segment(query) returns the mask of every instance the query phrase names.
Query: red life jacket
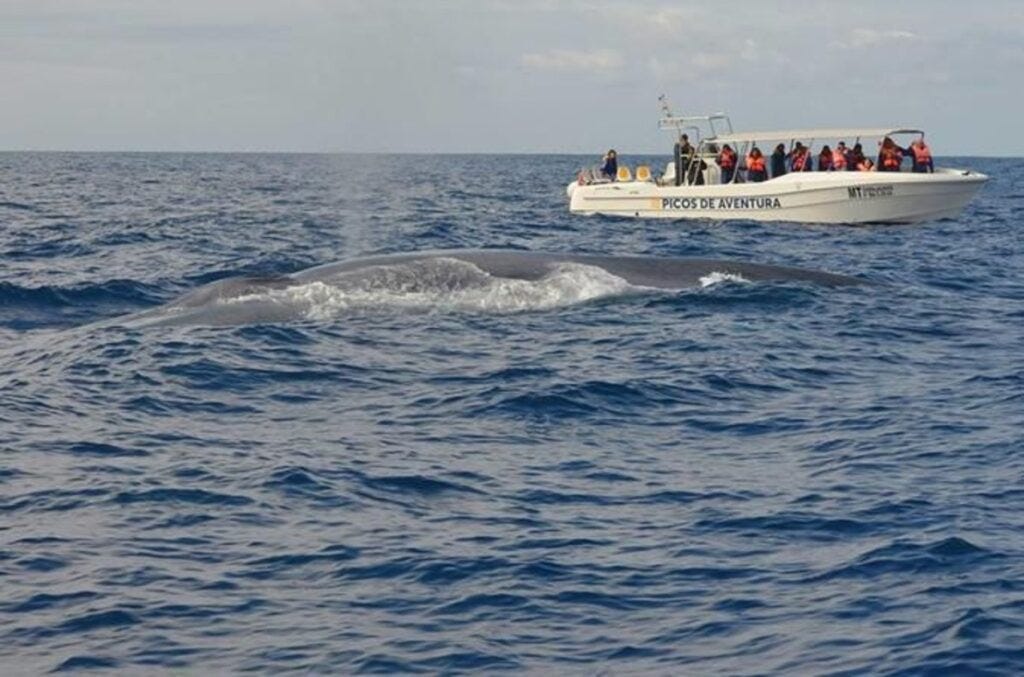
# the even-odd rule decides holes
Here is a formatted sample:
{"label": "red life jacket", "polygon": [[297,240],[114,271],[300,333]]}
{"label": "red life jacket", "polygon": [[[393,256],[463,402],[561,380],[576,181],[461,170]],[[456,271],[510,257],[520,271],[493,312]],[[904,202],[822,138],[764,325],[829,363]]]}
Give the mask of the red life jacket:
{"label": "red life jacket", "polygon": [[882,166],[887,169],[898,170],[902,160],[902,156],[900,152],[894,148],[882,150]]}
{"label": "red life jacket", "polygon": [[766,165],[765,158],[762,156],[756,157],[748,155],[746,160],[748,171],[757,172],[766,172]]}
{"label": "red life jacket", "polygon": [[792,160],[792,171],[803,171],[808,157],[808,154],[805,152],[794,156]]}
{"label": "red life jacket", "polygon": [[846,168],[847,164],[846,158],[844,153],[838,150],[834,150],[832,153],[832,165],[835,170],[841,170]]}
{"label": "red life jacket", "polygon": [[719,164],[722,169],[732,169],[735,165],[736,156],[734,152],[730,150],[723,150],[719,157]]}

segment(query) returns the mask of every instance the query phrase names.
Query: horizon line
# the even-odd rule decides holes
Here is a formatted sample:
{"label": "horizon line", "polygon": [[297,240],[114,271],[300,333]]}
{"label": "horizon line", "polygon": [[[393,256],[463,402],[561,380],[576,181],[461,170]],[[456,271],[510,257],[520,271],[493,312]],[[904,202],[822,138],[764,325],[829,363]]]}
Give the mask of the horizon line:
{"label": "horizon line", "polygon": [[[270,150],[266,149],[254,150],[228,150],[206,149],[202,150],[104,149],[0,149],[0,154],[36,153],[43,154],[152,154],[237,155],[325,155],[392,156],[478,156],[491,155],[514,156],[537,156],[554,155],[577,156],[602,156],[604,151],[583,152],[575,151],[396,151],[392,150],[378,151],[336,150]],[[935,157],[970,157],[997,159],[1024,159],[1024,155],[1000,155],[984,153],[944,153]],[[670,157],[672,152],[658,151],[620,152],[619,156],[639,156],[662,155]]]}

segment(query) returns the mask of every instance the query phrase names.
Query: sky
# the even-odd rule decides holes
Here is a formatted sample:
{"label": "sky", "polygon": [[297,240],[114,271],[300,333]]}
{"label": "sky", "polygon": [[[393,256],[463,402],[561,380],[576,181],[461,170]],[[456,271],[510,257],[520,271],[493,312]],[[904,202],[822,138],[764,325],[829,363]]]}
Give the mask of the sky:
{"label": "sky", "polygon": [[611,146],[624,153],[667,153],[671,138],[657,129],[658,95],[665,94],[677,114],[729,113],[736,130],[818,127],[910,126],[924,128],[937,155],[1024,156],[1021,112],[1024,108],[1024,3],[1019,0],[859,0],[855,2],[562,0],[0,0],[0,150],[138,150],[203,151],[599,153]]}

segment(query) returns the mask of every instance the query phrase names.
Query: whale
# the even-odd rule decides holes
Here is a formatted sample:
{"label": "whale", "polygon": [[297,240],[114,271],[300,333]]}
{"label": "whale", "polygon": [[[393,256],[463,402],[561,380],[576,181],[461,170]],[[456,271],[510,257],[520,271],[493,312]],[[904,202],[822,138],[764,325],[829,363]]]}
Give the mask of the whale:
{"label": "whale", "polygon": [[551,253],[515,250],[442,250],[368,257],[321,265],[290,275],[293,280],[306,281],[373,267],[440,258],[447,258],[468,262],[495,277],[535,281],[550,273],[553,267],[566,262],[596,267],[623,279],[631,285],[668,290],[678,290],[700,285],[703,278],[714,273],[737,276],[752,282],[777,281],[805,282],[828,286],[864,285],[865,280],[856,277],[802,268],[717,259]]}
{"label": "whale", "polygon": [[206,284],[162,306],[133,315],[124,321],[130,325],[234,325],[325,318],[346,310],[375,307],[476,309],[513,311],[550,308],[609,296],[642,293],[646,290],[677,291],[706,286],[716,281],[801,283],[829,287],[843,287],[868,283],[862,278],[818,270],[731,260],[645,256],[626,256],[484,249],[480,250],[438,250],[371,256],[329,263],[284,275],[230,277]]}

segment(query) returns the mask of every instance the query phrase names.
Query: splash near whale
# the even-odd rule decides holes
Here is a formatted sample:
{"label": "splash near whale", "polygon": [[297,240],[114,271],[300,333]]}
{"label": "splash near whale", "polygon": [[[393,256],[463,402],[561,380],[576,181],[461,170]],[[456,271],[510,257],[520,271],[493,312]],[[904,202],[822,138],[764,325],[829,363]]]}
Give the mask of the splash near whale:
{"label": "splash near whale", "polygon": [[661,290],[674,291],[703,287],[722,282],[792,282],[831,286],[857,285],[866,282],[859,278],[806,269],[714,259],[583,255],[497,250],[452,250],[377,256],[328,264],[282,276],[230,278],[210,283],[167,304],[129,317],[122,323],[133,326],[189,324],[217,326],[329,319],[347,311],[382,309],[475,311],[503,313],[557,308],[604,298]]}

